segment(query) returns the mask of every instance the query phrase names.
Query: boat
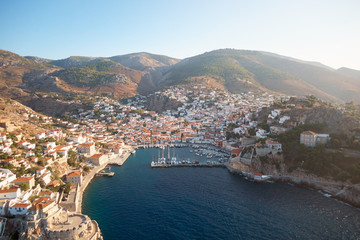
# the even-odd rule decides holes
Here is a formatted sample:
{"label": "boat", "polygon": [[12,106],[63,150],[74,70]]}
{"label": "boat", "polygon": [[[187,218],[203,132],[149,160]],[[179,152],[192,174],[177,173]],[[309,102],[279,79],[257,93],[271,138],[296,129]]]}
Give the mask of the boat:
{"label": "boat", "polygon": [[269,175],[264,175],[260,173],[253,173],[253,175],[254,181],[261,182],[263,182],[268,180],[272,177]]}

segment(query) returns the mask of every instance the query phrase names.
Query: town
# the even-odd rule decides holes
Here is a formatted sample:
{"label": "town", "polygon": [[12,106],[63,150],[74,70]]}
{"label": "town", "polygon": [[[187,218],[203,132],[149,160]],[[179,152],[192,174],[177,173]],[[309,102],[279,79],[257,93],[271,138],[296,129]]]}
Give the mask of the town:
{"label": "town", "polygon": [[[45,233],[49,238],[60,238],[64,239],[82,237],[89,239],[101,239],[101,233],[97,223],[81,213],[82,193],[95,175],[105,171],[109,164],[122,165],[130,154],[134,153],[137,147],[188,146],[212,146],[222,150],[229,156],[225,162],[230,169],[236,170],[259,181],[268,180],[269,176],[253,172],[243,166],[250,166],[254,157],[262,157],[270,154],[275,155],[282,152],[282,144],[271,138],[272,135],[287,131],[291,120],[290,116],[283,115],[281,109],[274,109],[266,118],[271,127],[265,131],[257,120],[261,110],[272,105],[276,101],[286,101],[291,98],[287,96],[276,96],[265,93],[259,94],[248,93],[233,94],[220,90],[207,89],[201,86],[193,86],[193,88],[170,88],[154,94],[179,102],[182,106],[172,109],[166,109],[161,113],[145,109],[146,96],[137,96],[128,100],[125,105],[107,97],[94,97],[94,106],[88,110],[80,109],[67,115],[67,120],[36,114],[28,116],[31,120],[52,130],[41,132],[29,138],[25,138],[17,131],[8,131],[11,125],[5,121],[0,124],[3,130],[0,136],[1,166],[0,215],[5,218],[0,223],[0,234],[4,234],[7,218],[21,226],[21,238],[33,239]],[[329,135],[306,131],[301,136],[300,142],[308,146],[314,146],[318,143],[326,143],[329,139]],[[224,162],[214,162],[214,166],[222,165]]]}

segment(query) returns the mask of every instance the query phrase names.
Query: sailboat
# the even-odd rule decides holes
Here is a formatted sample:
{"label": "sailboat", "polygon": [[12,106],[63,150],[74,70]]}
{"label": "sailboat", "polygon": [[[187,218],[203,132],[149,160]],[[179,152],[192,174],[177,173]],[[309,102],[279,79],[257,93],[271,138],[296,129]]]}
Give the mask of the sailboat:
{"label": "sailboat", "polygon": [[174,150],[173,151],[173,157],[171,159],[171,164],[176,164],[177,162],[177,158],[175,157]]}

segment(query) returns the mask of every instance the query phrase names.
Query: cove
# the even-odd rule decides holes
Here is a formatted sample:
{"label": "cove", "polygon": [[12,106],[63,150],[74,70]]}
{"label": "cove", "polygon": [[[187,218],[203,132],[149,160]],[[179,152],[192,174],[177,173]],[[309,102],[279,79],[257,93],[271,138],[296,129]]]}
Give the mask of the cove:
{"label": "cove", "polygon": [[[360,238],[360,213],[358,209],[322,195],[316,191],[278,183],[257,183],[246,181],[240,176],[229,173],[225,168],[159,168],[151,169],[150,162],[159,155],[157,148],[138,149],[135,155],[130,156],[123,166],[111,166],[116,175],[111,178],[102,177],[94,179],[89,185],[84,195],[82,212],[98,222],[105,240],[112,239],[356,239]],[[174,148],[174,154],[178,159],[185,158],[194,158],[187,148]]]}

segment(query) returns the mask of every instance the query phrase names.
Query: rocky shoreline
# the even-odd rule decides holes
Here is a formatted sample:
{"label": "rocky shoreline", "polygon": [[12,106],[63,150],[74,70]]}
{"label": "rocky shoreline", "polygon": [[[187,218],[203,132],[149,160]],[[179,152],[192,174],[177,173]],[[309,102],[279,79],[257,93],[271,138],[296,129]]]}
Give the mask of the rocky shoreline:
{"label": "rocky shoreline", "polygon": [[[330,194],[330,197],[339,200],[352,206],[360,209],[360,184],[352,185],[340,182],[334,182],[328,179],[321,178],[313,175],[312,176],[306,175],[302,177],[291,175],[275,174],[267,173],[271,176],[271,180],[282,183],[288,183],[292,184],[296,186],[308,188],[318,190],[326,194]],[[227,164],[226,166],[229,172],[251,178],[253,177],[249,172],[245,172],[240,169],[235,168]]]}

